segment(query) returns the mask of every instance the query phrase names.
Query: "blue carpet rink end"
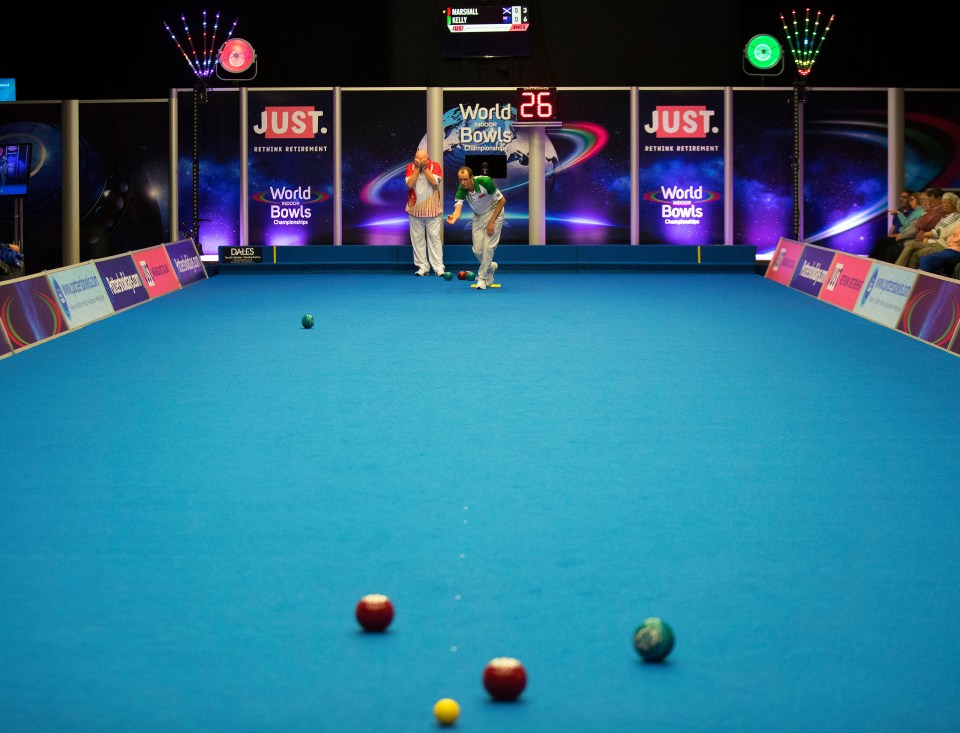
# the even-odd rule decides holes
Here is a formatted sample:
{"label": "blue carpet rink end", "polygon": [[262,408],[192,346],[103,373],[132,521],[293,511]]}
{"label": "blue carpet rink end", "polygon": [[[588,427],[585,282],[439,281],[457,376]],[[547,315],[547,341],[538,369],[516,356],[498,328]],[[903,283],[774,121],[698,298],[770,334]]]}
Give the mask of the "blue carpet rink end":
{"label": "blue carpet rink end", "polygon": [[[0,372],[12,385],[3,426],[16,439],[16,467],[0,491],[0,731],[437,730],[431,706],[445,696],[461,704],[457,731],[955,731],[960,720],[960,548],[957,450],[923,461],[907,435],[951,447],[960,439],[955,390],[928,400],[904,371],[951,381],[957,357],[752,274],[499,274],[497,291],[477,292],[466,282],[392,275],[219,276],[4,359]],[[482,687],[483,665],[499,655],[520,658],[530,678],[517,703],[494,703]],[[663,664],[644,663],[633,649],[632,632],[648,616],[660,616],[674,629],[677,644]],[[363,634],[352,613],[366,593],[388,594],[397,612],[385,634]]]}

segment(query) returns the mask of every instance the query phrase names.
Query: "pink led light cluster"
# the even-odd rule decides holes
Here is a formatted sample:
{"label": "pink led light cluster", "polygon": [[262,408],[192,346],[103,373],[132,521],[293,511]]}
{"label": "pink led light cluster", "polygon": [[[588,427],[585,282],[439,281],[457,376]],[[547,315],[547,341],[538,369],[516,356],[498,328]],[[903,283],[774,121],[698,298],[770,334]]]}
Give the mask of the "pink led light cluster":
{"label": "pink led light cluster", "polygon": [[[199,53],[195,44],[184,13],[180,15],[189,54],[168,24],[164,21],[164,26],[174,43],[185,59],[191,71],[197,78],[204,79],[209,77],[214,73],[216,66],[216,59],[217,35],[220,16],[219,11],[215,15],[212,30],[208,38],[207,23],[207,12],[205,9],[202,13],[202,38]],[[224,40],[230,40],[238,21],[237,17],[232,25]]]}

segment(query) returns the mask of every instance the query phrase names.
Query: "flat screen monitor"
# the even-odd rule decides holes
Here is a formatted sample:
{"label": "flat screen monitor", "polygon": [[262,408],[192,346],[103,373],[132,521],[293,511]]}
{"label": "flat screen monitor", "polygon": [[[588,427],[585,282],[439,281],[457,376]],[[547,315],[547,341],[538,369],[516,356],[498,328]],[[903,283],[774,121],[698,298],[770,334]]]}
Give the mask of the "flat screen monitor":
{"label": "flat screen monitor", "polygon": [[447,59],[468,58],[490,58],[529,57],[531,48],[530,35],[529,5],[510,5],[476,2],[471,4],[442,7],[442,56]]}
{"label": "flat screen monitor", "polygon": [[493,178],[507,178],[507,159],[505,154],[491,153],[493,154],[465,154],[464,159],[464,164],[472,170],[475,175],[484,175]]}
{"label": "flat screen monitor", "polygon": [[0,78],[0,102],[11,101],[16,101],[16,83],[14,78]]}
{"label": "flat screen monitor", "polygon": [[31,168],[31,143],[1,143],[0,148],[0,196],[6,197],[25,196],[28,190]]}

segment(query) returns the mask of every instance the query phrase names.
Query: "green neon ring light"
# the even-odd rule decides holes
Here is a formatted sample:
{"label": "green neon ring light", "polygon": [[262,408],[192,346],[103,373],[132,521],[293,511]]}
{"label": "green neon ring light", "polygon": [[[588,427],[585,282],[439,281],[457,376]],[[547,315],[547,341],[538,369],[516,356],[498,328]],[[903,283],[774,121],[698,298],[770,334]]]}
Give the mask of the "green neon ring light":
{"label": "green neon ring light", "polygon": [[748,62],[757,69],[765,70],[770,69],[780,63],[782,56],[782,48],[780,44],[773,36],[765,34],[759,34],[750,39],[745,49],[745,55]]}

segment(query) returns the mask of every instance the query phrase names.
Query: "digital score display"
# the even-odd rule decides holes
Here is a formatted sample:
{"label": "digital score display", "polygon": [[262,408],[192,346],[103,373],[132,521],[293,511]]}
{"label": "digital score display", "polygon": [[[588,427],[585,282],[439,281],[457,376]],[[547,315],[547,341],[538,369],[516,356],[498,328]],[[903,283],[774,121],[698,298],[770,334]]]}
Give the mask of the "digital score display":
{"label": "digital score display", "polygon": [[516,116],[514,124],[536,124],[557,125],[561,124],[558,117],[558,110],[556,102],[556,87],[522,87],[517,89],[513,103],[516,110]]}
{"label": "digital score display", "polygon": [[528,5],[477,5],[447,6],[442,8],[445,26],[442,47],[444,58],[477,58],[526,57],[530,55],[530,26]]}

